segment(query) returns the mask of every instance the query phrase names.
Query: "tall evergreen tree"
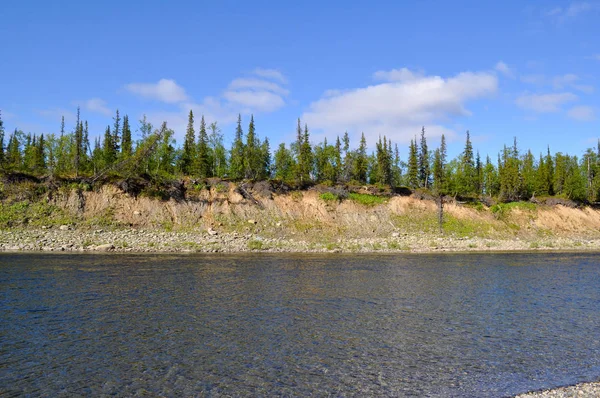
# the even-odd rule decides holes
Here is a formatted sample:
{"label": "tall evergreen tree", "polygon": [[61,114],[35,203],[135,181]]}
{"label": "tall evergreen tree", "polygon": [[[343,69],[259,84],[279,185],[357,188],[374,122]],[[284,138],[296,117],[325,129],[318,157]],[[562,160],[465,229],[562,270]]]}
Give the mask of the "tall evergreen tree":
{"label": "tall evergreen tree", "polygon": [[419,185],[418,162],[418,150],[416,142],[416,138],[415,140],[411,140],[409,148],[408,169],[407,182],[409,187],[413,189],[417,188]]}
{"label": "tall evergreen tree", "polygon": [[291,183],[294,179],[294,174],[295,164],[293,156],[290,150],[286,149],[285,143],[281,143],[275,153],[274,158],[274,178],[284,182]]}
{"label": "tall evergreen tree", "polygon": [[107,126],[105,131],[103,144],[102,146],[103,156],[102,163],[102,167],[109,167],[113,165],[116,159],[116,155],[114,150],[115,146],[113,141],[114,137],[111,131],[110,126]]}
{"label": "tall evergreen tree", "polygon": [[258,139],[256,135],[253,114],[251,117],[246,137],[246,141],[244,157],[244,162],[245,176],[247,179],[256,180],[261,173],[262,163],[263,163]]}
{"label": "tall evergreen tree", "polygon": [[4,168],[5,159],[4,138],[5,134],[4,125],[1,116],[1,110],[0,113],[0,168]]}
{"label": "tall evergreen tree", "polygon": [[472,143],[471,143],[469,130],[468,132],[467,130],[465,148],[460,159],[457,182],[458,184],[457,188],[459,193],[464,195],[468,195],[476,193],[476,173]]}
{"label": "tall evergreen tree", "polygon": [[132,138],[131,131],[129,123],[128,115],[123,116],[123,122],[121,142],[121,154],[123,159],[127,159],[131,157],[132,153]]}
{"label": "tall evergreen tree", "polygon": [[119,110],[117,108],[115,117],[113,118],[114,122],[112,142],[114,148],[113,151],[115,160],[120,150],[121,136],[121,116],[120,118]]}
{"label": "tall evergreen tree", "polygon": [[367,147],[366,140],[363,132],[361,136],[359,147],[357,151],[356,156],[354,160],[354,179],[363,184],[367,183],[367,179],[368,165],[369,165],[366,151]]}
{"label": "tall evergreen tree", "polygon": [[425,134],[425,129],[423,125],[421,132],[420,141],[420,149],[418,157],[419,186],[426,188],[429,188],[430,184],[430,165],[429,154]]}
{"label": "tall evergreen tree", "polygon": [[191,109],[188,116],[188,123],[185,136],[184,138],[183,149],[181,157],[180,168],[183,174],[188,175],[192,175],[196,174],[193,169],[193,165],[195,162],[197,153],[197,150],[194,126],[194,117],[193,112]]}
{"label": "tall evergreen tree", "polygon": [[241,125],[241,115],[238,115],[237,125],[230,155],[230,167],[229,176],[234,180],[240,180],[244,178],[244,161],[243,159],[245,150],[243,140],[243,131]]}
{"label": "tall evergreen tree", "polygon": [[211,172],[211,168],[212,162],[210,158],[209,148],[208,143],[208,135],[206,129],[206,125],[205,120],[203,115],[201,118],[199,130],[198,135],[197,158],[197,163],[198,165],[196,169],[200,178],[207,178],[212,176]]}

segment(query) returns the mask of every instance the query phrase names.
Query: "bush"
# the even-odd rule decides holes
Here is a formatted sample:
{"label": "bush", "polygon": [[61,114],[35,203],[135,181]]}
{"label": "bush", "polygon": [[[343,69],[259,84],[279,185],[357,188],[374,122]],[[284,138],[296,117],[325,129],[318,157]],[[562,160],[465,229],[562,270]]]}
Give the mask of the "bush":
{"label": "bush", "polygon": [[369,194],[349,193],[349,198],[354,201],[363,205],[369,206],[373,206],[385,203],[386,199],[382,197],[374,195]]}
{"label": "bush", "polygon": [[320,194],[320,198],[325,201],[327,202],[338,201],[338,196],[330,192],[327,192]]}
{"label": "bush", "polygon": [[253,250],[262,250],[263,248],[263,242],[259,240],[250,240],[248,243],[248,249]]}

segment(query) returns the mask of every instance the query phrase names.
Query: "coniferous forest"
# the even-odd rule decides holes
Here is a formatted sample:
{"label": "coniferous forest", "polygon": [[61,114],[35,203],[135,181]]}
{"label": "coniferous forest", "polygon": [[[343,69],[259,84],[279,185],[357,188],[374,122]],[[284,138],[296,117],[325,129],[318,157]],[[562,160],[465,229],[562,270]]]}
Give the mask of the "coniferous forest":
{"label": "coniferous forest", "polygon": [[[437,149],[428,146],[425,126],[410,142],[407,159],[401,159],[399,147],[384,136],[368,146],[363,132],[359,143],[350,143],[348,132],[317,144],[311,142],[309,127],[298,119],[295,142],[281,144],[273,150],[268,139],[258,136],[253,115],[246,126],[239,115],[230,148],[225,146],[223,133],[217,122],[207,125],[202,115],[198,120],[190,110],[183,144],[177,144],[173,132],[164,121],[160,126],[154,126],[144,117],[133,125],[127,115],[121,115],[118,110],[105,131],[91,142],[87,121],[83,120],[78,109],[75,125],[67,128],[63,119],[58,133],[42,134],[26,133],[17,129],[6,133],[0,114],[0,170],[5,174],[20,173],[38,177],[97,180],[111,177],[128,178],[139,177],[162,180],[187,178],[198,180],[214,177],[235,181],[248,180],[277,180],[295,188],[305,188],[313,184],[370,184],[424,191],[436,195],[446,195],[466,199],[492,198],[506,202],[553,196],[583,203],[600,202],[600,143],[597,149],[588,148],[581,158],[560,152],[552,154],[549,148],[532,150],[520,148],[516,136],[510,145],[506,145],[496,154],[481,156],[472,145],[470,134],[466,132],[463,151],[454,159],[448,159],[445,136]],[[135,140],[131,130],[137,131]]]}

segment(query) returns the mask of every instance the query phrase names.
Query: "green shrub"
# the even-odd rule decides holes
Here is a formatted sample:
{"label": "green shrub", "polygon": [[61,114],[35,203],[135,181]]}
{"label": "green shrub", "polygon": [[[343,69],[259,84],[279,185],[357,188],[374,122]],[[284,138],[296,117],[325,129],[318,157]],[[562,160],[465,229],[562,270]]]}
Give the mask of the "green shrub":
{"label": "green shrub", "polygon": [[263,242],[259,240],[250,240],[247,245],[248,249],[253,250],[263,250]]}
{"label": "green shrub", "polygon": [[338,200],[338,196],[330,192],[326,192],[321,194],[320,193],[320,198],[325,201],[328,202],[336,201]]}
{"label": "green shrub", "polygon": [[354,201],[363,205],[369,206],[373,206],[385,203],[386,199],[382,197],[374,195],[366,194],[354,193],[350,193],[349,198]]}

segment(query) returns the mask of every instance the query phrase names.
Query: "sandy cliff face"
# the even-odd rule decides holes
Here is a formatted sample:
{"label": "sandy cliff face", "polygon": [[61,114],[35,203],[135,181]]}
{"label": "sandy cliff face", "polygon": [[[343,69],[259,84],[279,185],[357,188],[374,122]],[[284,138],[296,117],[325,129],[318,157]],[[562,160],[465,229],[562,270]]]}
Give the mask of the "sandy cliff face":
{"label": "sandy cliff face", "polygon": [[[279,194],[265,190],[247,190],[248,197],[244,197],[236,185],[231,183],[220,183],[209,188],[186,193],[184,198],[164,200],[146,197],[134,197],[111,185],[106,185],[96,191],[82,192],[73,191],[56,195],[52,199],[53,203],[83,220],[103,222],[112,221],[119,225],[146,228],[160,227],[204,229],[211,227],[226,230],[252,230],[275,236],[310,235],[317,240],[320,235],[329,238],[388,236],[393,233],[434,233],[438,231],[436,202],[403,196],[393,196],[380,205],[367,206],[348,199],[340,201],[324,201],[316,190]],[[478,208],[449,203],[445,205],[445,228],[448,232],[465,235],[499,237],[521,236],[576,235],[594,237],[600,236],[600,211],[589,208],[570,208],[562,206],[536,206],[532,208],[514,208],[500,216],[486,208]]]}

